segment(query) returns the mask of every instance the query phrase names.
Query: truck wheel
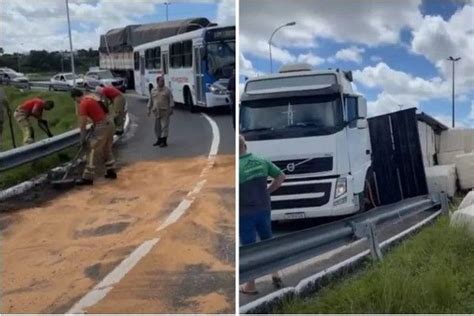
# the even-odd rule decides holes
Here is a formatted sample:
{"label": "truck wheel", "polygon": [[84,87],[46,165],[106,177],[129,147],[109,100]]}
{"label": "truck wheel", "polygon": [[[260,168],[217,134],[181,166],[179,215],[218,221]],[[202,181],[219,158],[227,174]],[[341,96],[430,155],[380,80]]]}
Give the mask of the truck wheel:
{"label": "truck wheel", "polygon": [[188,107],[190,112],[192,113],[196,113],[197,111],[197,110],[196,106],[194,106],[191,94],[189,90],[190,89],[186,89],[185,91],[185,95],[184,97],[186,106]]}

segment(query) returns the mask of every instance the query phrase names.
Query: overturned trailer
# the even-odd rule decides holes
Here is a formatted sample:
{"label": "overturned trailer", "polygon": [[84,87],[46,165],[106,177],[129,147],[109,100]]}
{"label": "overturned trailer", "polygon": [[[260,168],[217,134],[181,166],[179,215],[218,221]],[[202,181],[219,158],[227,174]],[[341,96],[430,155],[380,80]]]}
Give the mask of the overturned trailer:
{"label": "overturned trailer", "polygon": [[128,83],[128,88],[134,88],[134,77],[133,73],[134,65],[133,51],[134,47],[142,44],[177,35],[212,25],[212,23],[206,18],[199,17],[193,18],[155,23],[136,25],[129,25],[125,27],[110,30],[105,34],[100,36],[100,44],[99,48],[100,62],[100,68],[111,70],[126,78]]}

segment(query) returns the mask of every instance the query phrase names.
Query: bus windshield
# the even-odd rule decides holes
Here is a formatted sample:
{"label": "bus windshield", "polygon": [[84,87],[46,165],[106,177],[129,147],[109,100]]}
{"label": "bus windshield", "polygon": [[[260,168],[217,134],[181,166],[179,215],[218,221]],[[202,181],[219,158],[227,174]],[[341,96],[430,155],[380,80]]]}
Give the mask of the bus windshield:
{"label": "bus windshield", "polygon": [[220,41],[218,42],[214,42],[208,43],[207,48],[207,57],[209,73],[214,76],[218,79],[225,78],[231,78],[232,70],[235,66],[235,41]]}
{"label": "bus windshield", "polygon": [[265,139],[288,138],[310,136],[327,135],[332,134],[343,128],[342,104],[340,95],[335,94],[321,96],[287,97],[282,98],[251,101],[242,101],[240,120],[240,129],[243,134],[250,139]]}

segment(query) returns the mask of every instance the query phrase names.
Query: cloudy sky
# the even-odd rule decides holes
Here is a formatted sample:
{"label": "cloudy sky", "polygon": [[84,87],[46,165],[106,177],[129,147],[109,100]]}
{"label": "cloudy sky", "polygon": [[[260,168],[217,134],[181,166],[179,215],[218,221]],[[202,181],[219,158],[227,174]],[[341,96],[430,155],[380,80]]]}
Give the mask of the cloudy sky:
{"label": "cloudy sky", "polygon": [[[0,0],[0,47],[4,47],[5,53],[43,49],[48,50],[58,50],[69,49],[65,0]],[[99,35],[112,28],[121,27],[129,24],[157,22],[166,20],[165,0],[69,0],[69,4],[74,48],[98,48],[99,42]],[[192,17],[205,17],[220,24],[235,24],[235,9],[234,0],[183,0],[179,1],[167,0],[171,3],[168,10],[170,20]]]}
{"label": "cloudy sky", "polygon": [[388,0],[384,1],[308,0],[291,1],[285,0],[240,0],[240,55],[241,85],[246,77],[251,77],[269,72],[268,39],[275,27],[295,20],[296,26],[283,28],[274,36],[272,51],[275,70],[284,63],[306,62],[317,68],[338,68],[354,71],[355,89],[367,97],[370,114],[375,115],[399,109],[399,105],[414,106],[450,125],[451,111],[451,64],[445,59],[450,55],[463,57],[456,65],[457,115],[457,126],[474,126],[474,0],[406,0],[402,1]]}

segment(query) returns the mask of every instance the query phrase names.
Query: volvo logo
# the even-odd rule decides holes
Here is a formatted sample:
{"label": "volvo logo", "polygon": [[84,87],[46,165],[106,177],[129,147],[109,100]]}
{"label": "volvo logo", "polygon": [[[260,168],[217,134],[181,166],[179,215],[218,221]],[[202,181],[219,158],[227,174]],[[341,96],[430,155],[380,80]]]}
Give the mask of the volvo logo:
{"label": "volvo logo", "polygon": [[286,167],[287,171],[292,172],[295,170],[295,163],[289,163]]}

